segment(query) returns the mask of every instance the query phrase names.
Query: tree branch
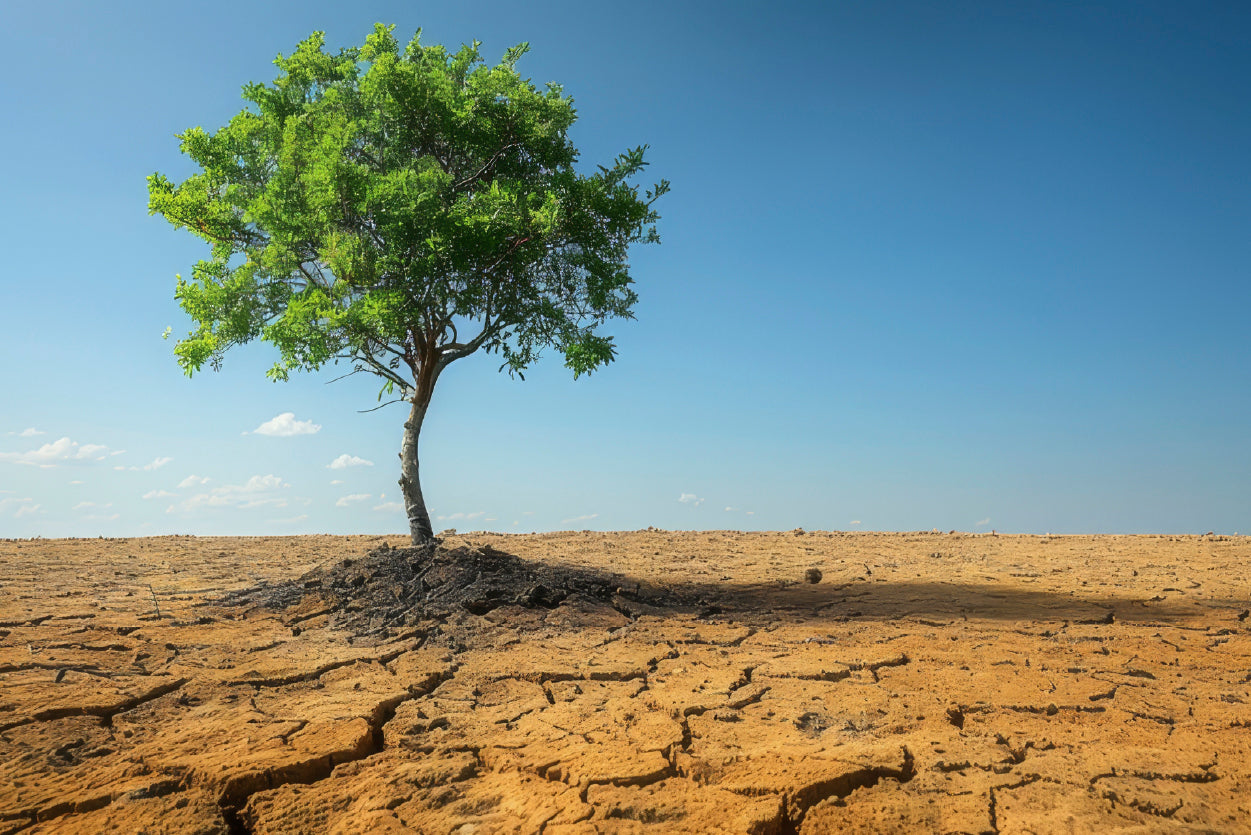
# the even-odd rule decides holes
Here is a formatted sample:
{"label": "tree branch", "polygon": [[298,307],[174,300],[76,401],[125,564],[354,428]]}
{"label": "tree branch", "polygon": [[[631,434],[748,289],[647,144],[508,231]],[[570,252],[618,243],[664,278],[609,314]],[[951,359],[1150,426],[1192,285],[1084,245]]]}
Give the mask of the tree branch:
{"label": "tree branch", "polygon": [[453,187],[454,190],[459,190],[475,181],[490,169],[492,169],[506,151],[519,146],[518,142],[513,142],[499,148],[487,162],[483,164],[479,170],[458,182]]}
{"label": "tree branch", "polygon": [[400,398],[379,405],[379,406],[363,410],[356,410],[360,413],[367,413],[379,410],[393,404],[398,403],[405,402],[405,398]]}
{"label": "tree branch", "polygon": [[358,348],[349,358],[364,363],[369,366],[373,373],[395,384],[399,385],[402,389],[410,387],[411,383],[384,364],[379,362],[370,354],[366,350]]}

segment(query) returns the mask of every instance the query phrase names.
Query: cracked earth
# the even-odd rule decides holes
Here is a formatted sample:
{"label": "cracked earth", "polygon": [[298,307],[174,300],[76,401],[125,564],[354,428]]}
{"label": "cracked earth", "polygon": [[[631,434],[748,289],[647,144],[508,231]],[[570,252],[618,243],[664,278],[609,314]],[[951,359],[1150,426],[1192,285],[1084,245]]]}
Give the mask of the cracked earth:
{"label": "cracked earth", "polygon": [[401,550],[402,537],[189,538],[0,541],[0,832],[341,833],[837,833],[1251,832],[1251,538],[707,532],[446,536],[437,556]]}

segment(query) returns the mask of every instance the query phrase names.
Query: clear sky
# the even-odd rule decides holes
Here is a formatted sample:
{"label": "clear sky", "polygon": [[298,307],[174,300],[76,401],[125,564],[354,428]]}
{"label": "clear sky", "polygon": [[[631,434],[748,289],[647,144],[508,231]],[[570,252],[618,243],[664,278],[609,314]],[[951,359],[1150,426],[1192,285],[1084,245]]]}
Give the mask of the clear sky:
{"label": "clear sky", "polygon": [[241,85],[274,79],[273,57],[319,29],[333,48],[359,44],[377,20],[450,47],[478,38],[492,63],[514,42],[533,44],[518,68],[537,82],[558,81],[575,97],[580,117],[572,132],[587,170],[631,146],[650,143],[651,175],[674,183],[660,205],[662,245],[636,251],[637,320],[616,326],[619,361],[578,382],[550,355],[520,382],[498,373],[494,356],[460,361],[441,380],[422,435],[423,483],[436,530],[707,529],[993,530],[1017,532],[1251,532],[1251,7],[1241,3],[543,2],[48,2],[0,4],[0,51],[10,63],[0,90],[0,287],[0,536],[405,532],[396,483],[403,405],[372,412],[378,386],[358,378],[328,385],[330,371],[272,384],[263,376],[274,355],[262,344],[229,356],[223,370],[184,378],[161,332],[190,327],[173,298],[174,278],[205,253],[202,243],[147,214],[145,176],[157,170],[179,181],[192,171],[173,135],[196,124],[215,131],[242,107]]}

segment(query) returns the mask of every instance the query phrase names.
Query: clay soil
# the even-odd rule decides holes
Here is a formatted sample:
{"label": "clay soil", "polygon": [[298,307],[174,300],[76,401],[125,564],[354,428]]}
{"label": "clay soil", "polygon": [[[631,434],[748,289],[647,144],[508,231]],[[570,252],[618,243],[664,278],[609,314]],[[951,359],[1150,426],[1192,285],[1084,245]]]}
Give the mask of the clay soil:
{"label": "clay soil", "polygon": [[0,832],[239,833],[523,833],[1251,832],[1251,539],[1244,537],[1050,537],[943,534],[650,532],[448,536],[437,551],[402,550],[403,536],[0,541]]}

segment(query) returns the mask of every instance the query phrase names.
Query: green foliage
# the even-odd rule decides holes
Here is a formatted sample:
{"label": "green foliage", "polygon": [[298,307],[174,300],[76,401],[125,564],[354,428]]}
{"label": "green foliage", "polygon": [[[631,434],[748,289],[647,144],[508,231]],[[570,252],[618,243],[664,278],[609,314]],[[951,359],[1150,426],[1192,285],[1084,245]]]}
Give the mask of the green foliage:
{"label": "green foliage", "polygon": [[274,62],[281,73],[272,85],[247,84],[243,95],[250,105],[214,134],[195,127],[180,135],[181,148],[202,170],[177,185],[159,173],[149,176],[149,209],[208,242],[210,255],[193,266],[190,280],[178,278],[176,297],[195,325],[174,351],[187,374],[219,364],[226,349],[259,338],[276,345],[280,357],[268,374],[275,379],[344,359],[408,393],[432,382],[447,364],[480,349],[498,352],[510,373],[521,373],[550,345],[562,352],[576,377],[614,359],[613,340],[596,332],[611,317],[631,318],[635,300],[627,257],[630,244],[657,241],[653,203],[669,189],[664,180],[642,194],[630,180],[645,167],[645,146],[628,151],[587,177],[574,170],[578,154],[566,135],[576,116],[572,100],[554,83],[538,89],[514,69],[528,45],[510,48],[497,66],[486,66],[475,43],[451,54],[441,46],[422,46],[419,34],[402,50],[389,27],[378,24],[362,46],[327,54],[320,31]]}

